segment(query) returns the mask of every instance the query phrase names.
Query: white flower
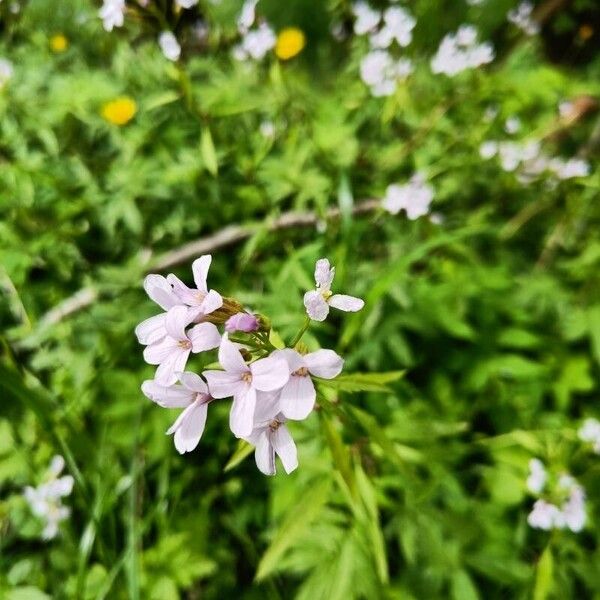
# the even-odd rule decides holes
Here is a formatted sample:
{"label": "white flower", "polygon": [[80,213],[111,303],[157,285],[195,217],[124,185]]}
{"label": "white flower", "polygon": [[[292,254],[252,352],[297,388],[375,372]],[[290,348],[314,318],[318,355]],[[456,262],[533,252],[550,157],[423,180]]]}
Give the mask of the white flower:
{"label": "white flower", "polygon": [[595,453],[600,454],[600,421],[594,418],[587,418],[578,431],[579,438],[583,441],[591,444]]}
{"label": "white flower", "polygon": [[276,130],[273,122],[269,120],[265,120],[260,123],[259,130],[260,133],[264,138],[271,139],[275,137]]}
{"label": "white flower", "polygon": [[198,0],[176,0],[176,4],[181,8],[184,9],[188,9],[194,6],[198,3]]}
{"label": "white flower", "polygon": [[561,527],[564,520],[558,507],[541,499],[540,499],[535,502],[532,510],[528,516],[527,521],[531,527],[544,530],[548,530]]}
{"label": "white flower", "polygon": [[395,6],[387,9],[384,14],[384,26],[377,32],[372,34],[370,38],[371,45],[376,48],[388,48],[395,39],[400,47],[407,47],[412,42],[412,31],[416,24],[415,18],[404,8]]}
{"label": "white flower", "polygon": [[308,316],[312,319],[318,321],[324,321],[327,317],[330,306],[346,312],[355,312],[361,310],[364,305],[364,300],[351,296],[332,293],[330,288],[335,274],[335,268],[330,266],[328,259],[321,259],[316,262],[314,275],[316,284],[316,290],[306,292],[304,296],[304,303]]}
{"label": "white flower", "polygon": [[288,419],[297,420],[303,420],[310,414],[314,406],[316,398],[316,391],[310,375],[327,379],[333,379],[342,371],[344,361],[338,354],[331,350],[323,349],[302,356],[295,349],[288,349],[274,351],[273,356],[282,357],[287,363],[290,375],[289,379],[282,389],[279,396],[281,413]]}
{"label": "white flower", "polygon": [[590,166],[588,162],[582,159],[573,158],[565,161],[558,158],[556,158],[551,160],[549,168],[558,178],[562,180],[579,177],[586,177],[590,172]]}
{"label": "white flower", "polygon": [[529,475],[526,482],[527,487],[532,493],[537,494],[541,493],[545,486],[547,479],[547,474],[543,463],[538,459],[534,458],[529,461]]}
{"label": "white flower", "polygon": [[477,31],[472,25],[462,25],[455,34],[447,34],[443,39],[436,54],[431,61],[431,68],[433,73],[441,73],[452,77],[467,69],[472,69],[491,62],[494,58],[494,52],[492,46],[488,43],[477,44]]}
{"label": "white flower", "polygon": [[115,27],[120,27],[124,24],[125,0],[104,0],[103,5],[99,11],[99,15],[103,22],[103,26],[106,31],[111,31]]}
{"label": "white flower", "polygon": [[486,160],[490,159],[495,156],[498,152],[498,142],[491,140],[489,140],[482,143],[479,148],[479,153],[481,157]]}
{"label": "white flower", "polygon": [[281,389],[289,379],[289,372],[287,364],[283,358],[272,356],[257,360],[247,365],[236,345],[229,341],[227,334],[224,334],[219,347],[219,361],[224,371],[208,370],[203,373],[208,383],[209,391],[214,398],[222,398],[233,397],[233,402],[230,414],[230,428],[236,437],[247,437],[252,432],[254,415],[257,398],[257,392],[272,392]]}
{"label": "white flower", "polygon": [[508,134],[512,135],[518,132],[521,128],[521,122],[519,118],[515,116],[510,116],[506,121],[504,126],[505,130]]}
{"label": "white flower", "polygon": [[402,185],[394,184],[388,186],[382,204],[385,209],[392,214],[396,214],[401,210],[405,210],[409,219],[413,220],[428,213],[430,205],[434,196],[434,189],[425,180],[422,174],[416,173],[407,184]]}
{"label": "white flower", "polygon": [[251,27],[254,23],[255,19],[255,10],[259,0],[246,0],[242,6],[242,10],[239,17],[237,23],[239,33],[246,33]]}
{"label": "white flower", "polygon": [[14,70],[12,63],[8,60],[0,57],[0,88],[2,88],[9,80],[13,75]]}
{"label": "white flower", "polygon": [[264,22],[259,25],[257,29],[252,30],[245,33],[241,43],[234,48],[233,55],[236,60],[246,60],[249,58],[256,60],[260,60],[276,45],[276,36],[274,32],[268,24]]}
{"label": "white flower", "polygon": [[410,60],[406,58],[395,60],[384,50],[375,50],[370,52],[361,60],[360,67],[360,72],[361,78],[366,85],[368,85],[373,96],[378,97],[391,95],[395,91],[398,79],[405,78],[411,73],[413,68]]}
{"label": "white flower", "polygon": [[208,391],[207,385],[197,374],[189,372],[177,373],[180,383],[165,387],[152,380],[147,380],[142,385],[142,391],[150,399],[162,407],[171,408],[180,408],[184,409],[171,427],[167,430],[167,434],[174,434],[174,443],[177,450],[180,454],[194,450],[198,444],[205,428],[208,404],[213,400]]}
{"label": "white flower", "polygon": [[378,26],[381,18],[381,13],[378,11],[373,9],[365,2],[360,1],[354,4],[352,8],[353,13],[356,18],[354,25],[354,32],[358,35],[363,35],[372,31]]}
{"label": "white flower", "polygon": [[173,33],[169,31],[164,31],[159,35],[158,42],[164,56],[169,60],[176,61],[180,58],[181,52],[181,47]]}
{"label": "white flower", "polygon": [[57,455],[52,459],[46,474],[46,481],[35,488],[28,486],[24,489],[24,496],[30,507],[32,512],[44,522],[44,528],[42,532],[42,538],[48,540],[54,538],[58,533],[60,522],[68,518],[71,509],[62,505],[62,498],[71,494],[74,482],[73,477],[69,475],[59,477],[65,465],[63,457]]}
{"label": "white flower", "polygon": [[522,30],[525,33],[530,36],[536,35],[539,31],[540,28],[539,23],[532,18],[533,8],[534,8],[532,2],[524,1],[515,9],[510,10],[507,15],[508,21],[512,23]]}

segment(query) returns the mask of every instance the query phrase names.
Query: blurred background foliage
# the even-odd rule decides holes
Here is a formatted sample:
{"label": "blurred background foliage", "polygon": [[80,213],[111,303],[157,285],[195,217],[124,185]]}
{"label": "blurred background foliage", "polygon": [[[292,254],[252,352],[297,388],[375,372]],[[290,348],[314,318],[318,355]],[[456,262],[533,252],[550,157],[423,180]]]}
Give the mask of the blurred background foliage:
{"label": "blurred background foliage", "polygon": [[[408,53],[417,65],[411,81],[387,99],[372,98],[357,74],[365,40],[332,38],[332,22],[351,28],[350,3],[340,0],[264,1],[263,11],[276,30],[293,25],[307,33],[307,49],[291,62],[238,63],[230,58],[240,1],[202,2],[196,9],[208,23],[208,37],[199,46],[189,43],[179,64],[164,59],[151,24],[131,22],[109,34],[103,31],[96,4],[82,0],[30,0],[16,13],[2,2],[0,54],[13,62],[14,75],[0,91],[0,596],[12,600],[50,598],[202,598],[397,599],[590,598],[600,596],[600,460],[582,452],[575,433],[583,416],[597,416],[600,355],[600,177],[598,170],[600,71],[598,6],[593,0],[564,2],[545,20],[541,35],[526,39],[506,23],[509,0],[488,0],[480,5],[422,0],[407,3],[418,21]],[[291,428],[298,442],[300,466],[291,476],[262,477],[251,458],[224,473],[236,443],[227,431],[227,403],[216,403],[198,450],[180,457],[164,433],[172,417],[143,398],[139,384],[151,374],[133,334],[134,325],[155,311],[141,289],[142,277],[164,253],[231,224],[255,224],[250,238],[215,253],[210,284],[270,316],[280,334],[290,337],[302,323],[302,293],[311,288],[314,260],[325,255],[338,267],[337,286],[367,300],[363,312],[312,327],[307,342],[337,349],[346,357],[346,371],[407,371],[404,379],[383,393],[332,394],[345,409],[340,414],[323,411]],[[582,533],[536,531],[528,527],[527,464],[532,455],[576,475],[588,494],[588,525]],[[542,139],[550,155],[585,156],[593,166],[589,177],[550,184],[545,178],[525,185],[478,154],[483,141],[505,137],[503,122],[514,115],[522,121],[521,140]],[[37,480],[55,453],[62,453],[76,482],[70,502],[73,513],[56,541],[44,543],[22,497],[22,487]],[[484,71],[469,71],[454,79],[432,75],[427,65],[441,38],[464,22],[474,23],[496,47],[497,60]],[[383,195],[388,184],[408,179],[418,169],[436,189],[433,207],[441,223],[390,216],[382,211],[353,217],[352,204]],[[319,226],[269,232],[269,222],[285,210],[316,212]],[[101,117],[103,104],[124,95],[136,101],[137,113],[121,128]],[[90,302],[59,320],[47,312],[81,289]],[[566,125],[557,112],[560,102],[588,97],[590,107]],[[63,34],[68,45],[57,53],[50,39]],[[326,211],[339,206],[342,219],[326,219]],[[188,281],[189,261],[174,268]]]}

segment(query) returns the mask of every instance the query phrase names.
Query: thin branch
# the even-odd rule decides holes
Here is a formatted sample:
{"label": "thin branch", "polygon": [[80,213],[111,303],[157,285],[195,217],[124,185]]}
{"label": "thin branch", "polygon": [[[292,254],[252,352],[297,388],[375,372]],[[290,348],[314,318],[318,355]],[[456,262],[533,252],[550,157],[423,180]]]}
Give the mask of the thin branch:
{"label": "thin branch", "polygon": [[[149,260],[144,272],[160,271],[185,262],[202,254],[208,253],[240,242],[251,237],[263,228],[271,232],[297,227],[315,226],[322,218],[314,212],[285,212],[275,219],[262,223],[254,223],[243,225],[229,225],[211,235],[186,244],[180,247]],[[100,294],[99,290],[93,285],[80,290],[71,296],[62,301],[43,315],[38,322],[38,328],[45,328],[61,321],[65,318],[90,306],[97,300]],[[375,199],[361,201],[353,207],[351,211],[353,215],[367,214],[376,211],[380,206],[380,201]],[[328,209],[323,219],[327,220],[339,218],[342,214],[339,208]]]}

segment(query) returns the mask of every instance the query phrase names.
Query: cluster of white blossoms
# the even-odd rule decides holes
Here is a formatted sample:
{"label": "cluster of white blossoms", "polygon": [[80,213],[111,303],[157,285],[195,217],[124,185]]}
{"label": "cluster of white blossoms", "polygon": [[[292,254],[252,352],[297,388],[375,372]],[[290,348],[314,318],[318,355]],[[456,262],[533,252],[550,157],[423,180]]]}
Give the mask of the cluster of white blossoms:
{"label": "cluster of white blossoms", "polygon": [[494,51],[492,46],[489,42],[477,43],[478,34],[475,27],[471,25],[462,25],[456,33],[447,34],[443,39],[437,51],[430,64],[432,72],[436,74],[444,74],[452,77],[465,70],[475,68],[493,61],[494,57]]}
{"label": "cluster of white blossoms", "polygon": [[583,423],[578,432],[579,439],[592,445],[593,450],[596,454],[600,454],[600,421],[594,418],[588,418]]}
{"label": "cluster of white blossoms", "polygon": [[34,515],[41,519],[44,524],[42,538],[48,540],[54,538],[58,534],[60,522],[68,518],[70,514],[70,509],[62,505],[62,499],[70,495],[72,491],[74,482],[73,477],[69,475],[59,477],[64,468],[65,464],[63,457],[57,455],[52,458],[50,465],[45,476],[45,480],[37,487],[26,486],[23,494]]}
{"label": "cluster of white blossoms", "polygon": [[564,159],[559,157],[550,157],[543,153],[539,142],[535,141],[523,142],[489,140],[481,144],[479,151],[481,158],[488,160],[498,155],[502,169],[508,172],[517,172],[519,181],[523,183],[528,183],[546,173],[550,174],[560,180],[564,180],[579,177],[584,177],[590,174],[590,164],[583,159],[577,158]]}
{"label": "cluster of white blossoms", "polygon": [[358,2],[353,5],[352,9],[355,17],[354,32],[359,36],[368,35],[371,51],[361,60],[360,71],[361,78],[375,97],[388,96],[394,93],[398,82],[412,73],[413,67],[411,60],[405,57],[397,59],[390,54],[389,49],[394,43],[403,48],[408,46],[412,40],[412,32],[416,24],[415,18],[404,8],[397,6],[389,7],[383,12],[373,9],[365,2]]}
{"label": "cluster of white blossoms", "polygon": [[508,21],[514,24],[526,34],[530,36],[536,35],[540,29],[539,23],[532,18],[533,8],[534,8],[532,3],[528,1],[525,1],[520,3],[518,7],[509,11],[507,15]]}
{"label": "cluster of white blossoms", "polygon": [[[195,450],[204,431],[209,404],[217,399],[232,398],[229,425],[234,435],[254,445],[256,465],[266,475],[275,475],[275,456],[279,455],[285,471],[289,473],[297,467],[297,451],[286,425],[287,420],[303,420],[312,412],[316,399],[314,378],[333,379],[341,372],[344,360],[332,350],[322,349],[308,353],[298,342],[312,320],[323,321],[332,307],[345,311],[358,311],[365,305],[361,299],[331,292],[331,286],[335,271],[326,259],[317,260],[315,271],[316,289],[306,293],[304,299],[307,315],[305,324],[288,348],[275,347],[271,339],[268,320],[245,310],[239,302],[208,289],[207,277],[212,258],[206,254],[194,261],[192,268],[195,287],[190,288],[174,275],[148,275],[143,283],[146,293],[165,311],[140,323],[136,329],[137,340],[145,346],[144,357],[149,364],[157,365],[155,378],[142,383],[142,392],[161,407],[184,409],[166,433],[174,435],[175,447],[181,454]],[[185,370],[190,354],[211,350],[218,348],[218,368],[204,370],[201,375]],[[224,325],[224,332],[219,332],[218,325]]]}
{"label": "cluster of white blossoms", "polygon": [[426,180],[422,173],[415,173],[411,178],[408,183],[402,185],[398,184],[392,184],[387,187],[385,197],[383,198],[382,205],[387,211],[394,215],[404,209],[409,219],[414,220],[424,215],[428,214],[431,203],[434,197],[434,189]]}
{"label": "cluster of white blossoms", "polygon": [[13,75],[14,70],[13,65],[9,60],[0,57],[0,89],[5,86],[10,79]]}
{"label": "cluster of white blossoms", "polygon": [[[527,520],[531,527],[544,530],[561,529],[567,528],[574,532],[582,531],[586,521],[585,502],[585,493],[583,488],[577,483],[573,477],[567,474],[561,474],[552,491],[553,502],[542,498],[536,500]],[[526,484],[529,491],[538,496],[546,490],[549,478],[544,464],[538,459],[532,459],[529,463],[529,473]]]}
{"label": "cluster of white blossoms", "polygon": [[243,5],[237,22],[238,30],[242,37],[241,42],[233,48],[233,55],[236,60],[244,61],[249,59],[258,60],[263,59],[266,54],[275,47],[277,38],[275,32],[265,20],[257,20],[256,15],[256,7],[259,0],[246,0]]}
{"label": "cluster of white blossoms", "polygon": [[122,27],[124,22],[124,17],[126,8],[125,5],[125,0],[104,0],[101,8],[99,12],[99,15],[103,22],[103,26],[106,31],[110,32],[116,27]]}

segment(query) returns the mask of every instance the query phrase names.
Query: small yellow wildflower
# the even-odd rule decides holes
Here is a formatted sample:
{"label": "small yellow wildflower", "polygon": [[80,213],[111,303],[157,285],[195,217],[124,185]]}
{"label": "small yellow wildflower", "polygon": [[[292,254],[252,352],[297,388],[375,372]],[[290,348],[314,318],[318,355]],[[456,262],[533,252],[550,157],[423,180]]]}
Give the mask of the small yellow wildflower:
{"label": "small yellow wildflower", "polygon": [[101,112],[103,118],[110,123],[121,126],[126,124],[133,118],[137,111],[137,105],[135,101],[128,97],[121,97],[108,102],[103,105]]}
{"label": "small yellow wildflower", "polygon": [[50,47],[52,51],[56,53],[60,53],[64,52],[67,48],[69,44],[68,39],[62,34],[55,34],[50,39]]}
{"label": "small yellow wildflower", "polygon": [[277,37],[275,49],[275,53],[278,58],[285,61],[290,59],[299,54],[306,44],[306,39],[304,34],[300,29],[293,27],[282,29]]}

